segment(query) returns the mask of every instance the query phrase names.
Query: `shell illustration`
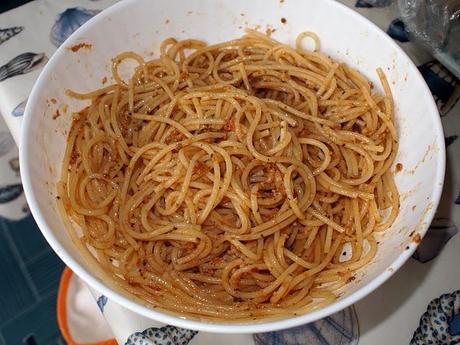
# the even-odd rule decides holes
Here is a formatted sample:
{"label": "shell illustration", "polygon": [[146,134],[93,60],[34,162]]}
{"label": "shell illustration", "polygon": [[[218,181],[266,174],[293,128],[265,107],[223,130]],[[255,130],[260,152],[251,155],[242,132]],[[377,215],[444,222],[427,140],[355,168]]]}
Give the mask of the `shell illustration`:
{"label": "shell illustration", "polygon": [[20,33],[24,28],[23,26],[15,26],[17,27],[12,27],[4,29],[0,29],[0,44],[4,43],[5,42],[14,36]]}
{"label": "shell illustration", "polygon": [[50,35],[50,39],[53,45],[58,47],[75,31],[82,25],[91,18],[95,15],[101,11],[99,10],[91,10],[80,7],[75,7],[73,8],[69,8],[57,16],[55,23],[51,29]]}
{"label": "shell illustration", "polygon": [[353,308],[354,307],[350,307],[335,314],[315,322],[305,325],[281,331],[265,333],[261,333],[253,335],[255,345],[345,345],[354,345],[358,344],[359,336],[359,328],[357,316]]}
{"label": "shell illustration", "polygon": [[142,332],[137,332],[131,335],[126,341],[125,345],[187,345],[193,338],[198,332],[168,325],[164,327],[158,328],[151,328],[147,329]]}
{"label": "shell illustration", "polygon": [[9,152],[15,145],[15,143],[9,131],[1,131],[0,134],[0,157],[3,156]]}
{"label": "shell illustration", "polygon": [[108,298],[106,296],[102,295],[97,299],[97,304],[101,312],[105,311],[104,310],[105,305],[107,304]]}
{"label": "shell illustration", "polygon": [[25,109],[27,101],[27,99],[20,103],[13,109],[12,114],[12,115],[16,117],[23,116]]}
{"label": "shell illustration", "polygon": [[0,67],[0,82],[8,78],[18,75],[24,74],[32,71],[42,66],[46,63],[48,59],[44,53],[36,53],[29,52],[18,55],[14,58],[4,65]]}
{"label": "shell illustration", "polygon": [[408,31],[406,30],[404,22],[401,19],[397,18],[392,21],[389,26],[387,30],[387,34],[394,39],[401,42],[407,42],[410,40]]}
{"label": "shell illustration", "polygon": [[0,189],[0,204],[6,203],[11,201],[15,199],[20,196],[23,192],[23,189],[22,184],[15,184],[13,185],[1,186]]}
{"label": "shell illustration", "polygon": [[355,3],[355,7],[360,8],[364,8],[381,7],[385,7],[390,5],[391,4],[391,0],[359,0]]}
{"label": "shell illustration", "polygon": [[449,294],[443,294],[438,298],[434,299],[428,304],[426,312],[421,317],[419,325],[414,334],[409,345],[441,344],[460,344],[460,289]]}

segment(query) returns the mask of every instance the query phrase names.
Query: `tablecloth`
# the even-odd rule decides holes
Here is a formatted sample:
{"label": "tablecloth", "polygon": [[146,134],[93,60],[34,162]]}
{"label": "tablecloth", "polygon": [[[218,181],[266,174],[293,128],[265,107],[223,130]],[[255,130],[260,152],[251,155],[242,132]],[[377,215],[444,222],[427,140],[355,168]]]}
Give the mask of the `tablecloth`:
{"label": "tablecloth", "polygon": [[[460,81],[430,55],[414,43],[389,0],[372,1],[372,5],[364,0],[342,0],[342,2],[368,18],[389,34],[413,60],[425,79],[437,103],[445,132],[447,149],[447,173],[442,199],[434,221],[428,233],[414,257],[383,286],[354,306],[323,320],[288,331],[254,335],[215,335],[194,332],[173,327],[161,327],[131,312],[102,296],[96,290],[92,292],[114,335],[120,344],[165,344],[168,340],[173,344],[233,344],[373,344],[438,344],[460,344],[457,313],[460,308],[460,275],[457,267],[460,260],[460,236],[456,235],[460,217],[460,140],[456,140],[460,134]],[[0,15],[0,111],[16,142],[19,143],[20,127],[26,101],[33,84],[46,62],[60,44],[77,28],[100,11],[116,2],[115,0],[37,0]],[[0,187],[0,215],[2,204],[16,203],[21,193],[13,194],[7,184]],[[0,137],[0,151],[5,144]]]}

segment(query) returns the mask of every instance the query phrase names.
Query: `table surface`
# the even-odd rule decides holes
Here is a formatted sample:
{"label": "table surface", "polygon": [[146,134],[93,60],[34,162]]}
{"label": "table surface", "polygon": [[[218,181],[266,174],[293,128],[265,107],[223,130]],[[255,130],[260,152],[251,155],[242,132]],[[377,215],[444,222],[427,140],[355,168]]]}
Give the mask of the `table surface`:
{"label": "table surface", "polygon": [[[394,7],[385,5],[388,1],[380,1],[381,7],[370,7],[365,1],[341,0],[344,4],[355,9],[390,34],[414,61],[427,82],[440,109],[447,143],[447,167],[446,180],[442,198],[434,223],[416,255],[418,260],[411,259],[386,283],[376,291],[356,304],[343,320],[352,318],[358,326],[348,338],[342,330],[342,336],[323,342],[310,340],[312,344],[357,344],[359,338],[359,344],[409,344],[430,301],[446,293],[453,293],[460,289],[460,277],[457,266],[460,261],[460,236],[455,236],[460,219],[460,140],[456,140],[460,132],[460,82],[426,52],[410,41],[402,23],[397,18]],[[61,31],[50,35],[50,31],[62,29],[64,16],[72,16],[73,30],[96,13],[116,2],[115,0],[37,0],[0,15],[0,66],[5,65],[24,52],[33,52],[36,63],[35,68],[20,75],[8,75],[4,68],[0,68],[0,111],[14,138],[18,144],[24,105],[30,91],[43,66],[65,36]],[[104,310],[104,315],[119,343],[124,344],[132,333],[154,326],[152,322],[131,313],[112,301],[108,301]],[[189,344],[212,344],[218,339],[220,344],[254,344],[253,335],[213,335],[199,332]],[[328,320],[317,322],[323,334],[327,334]],[[315,325],[307,326],[300,330],[306,337]],[[257,338],[260,344],[272,343],[273,339],[261,337]],[[292,332],[282,333],[286,340],[292,338]],[[7,217],[4,210],[0,207],[0,216]],[[92,291],[96,298],[100,297],[98,291]],[[304,341],[292,342],[298,344],[304,344],[307,337]],[[412,344],[420,344],[414,339]],[[2,330],[0,326],[0,345]]]}

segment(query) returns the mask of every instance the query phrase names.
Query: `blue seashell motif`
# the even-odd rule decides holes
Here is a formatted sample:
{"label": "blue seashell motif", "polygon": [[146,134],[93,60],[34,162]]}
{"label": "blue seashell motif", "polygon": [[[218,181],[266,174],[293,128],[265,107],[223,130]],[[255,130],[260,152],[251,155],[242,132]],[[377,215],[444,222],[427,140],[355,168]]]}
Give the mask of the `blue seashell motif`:
{"label": "blue seashell motif", "polygon": [[12,112],[12,115],[16,117],[23,116],[24,114],[25,109],[27,101],[27,99],[23,101],[14,108]]}
{"label": "blue seashell motif", "polygon": [[53,45],[58,47],[75,31],[82,25],[95,15],[101,11],[99,10],[93,10],[87,9],[80,7],[75,7],[73,8],[69,8],[57,16],[55,23],[51,29],[50,35],[50,39]]}
{"label": "blue seashell motif", "polygon": [[401,42],[407,42],[410,40],[408,31],[406,30],[404,22],[398,18],[392,21],[389,26],[387,30],[387,34],[394,39]]}
{"label": "blue seashell motif", "polygon": [[147,329],[142,332],[137,332],[131,335],[126,341],[125,345],[187,345],[193,338],[198,332],[168,325],[164,327],[158,328],[151,328]]}
{"label": "blue seashell motif", "polygon": [[385,7],[390,5],[391,4],[391,0],[359,0],[355,3],[355,7],[358,8],[364,8],[381,7]]}
{"label": "blue seashell motif", "polygon": [[421,242],[413,256],[413,258],[417,260],[422,263],[425,263],[429,261],[438,256],[441,251],[445,245],[451,238],[457,234],[458,230],[454,223],[451,220],[443,218],[438,218],[433,221],[422,242]]}
{"label": "blue seashell motif", "polygon": [[15,199],[20,196],[23,192],[23,188],[22,184],[15,184],[13,185],[1,186],[0,189],[0,204],[6,203],[11,201]]}
{"label": "blue seashell motif", "polygon": [[333,315],[309,324],[281,331],[265,333],[261,333],[253,335],[255,345],[302,345],[306,344],[311,345],[354,345],[358,344],[359,338],[359,329],[358,318],[352,306]]}
{"label": "blue seashell motif", "polygon": [[1,131],[0,134],[0,157],[3,156],[11,151],[15,145],[15,143],[12,136],[9,131]]}
{"label": "blue seashell motif", "polygon": [[14,76],[24,74],[32,71],[44,65],[48,60],[44,53],[34,53],[28,52],[19,55],[14,58],[4,65],[0,67],[0,81],[10,78]]}
{"label": "blue seashell motif", "polygon": [[108,298],[106,296],[102,295],[97,299],[97,304],[101,312],[105,311],[104,310],[105,305],[107,304]]}
{"label": "blue seashell motif", "polygon": [[0,29],[0,44],[4,43],[5,42],[14,36],[20,33],[24,28],[23,26],[15,26],[17,27],[12,27],[4,29]]}
{"label": "blue seashell motif", "polygon": [[460,289],[449,294],[444,294],[437,298],[432,300],[428,305],[426,312],[421,316],[419,326],[415,331],[409,345],[442,344],[460,344]]}
{"label": "blue seashell motif", "polygon": [[418,67],[418,68],[426,82],[437,104],[441,116],[445,116],[455,105],[460,99],[460,81],[447,69],[438,61],[434,60],[426,63]]}

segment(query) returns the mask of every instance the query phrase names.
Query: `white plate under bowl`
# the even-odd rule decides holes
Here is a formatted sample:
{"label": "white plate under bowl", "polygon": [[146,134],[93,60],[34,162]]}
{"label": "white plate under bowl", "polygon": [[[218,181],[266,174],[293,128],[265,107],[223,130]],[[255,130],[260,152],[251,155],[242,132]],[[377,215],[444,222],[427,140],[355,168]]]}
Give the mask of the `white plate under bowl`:
{"label": "white plate under bowl", "polygon": [[[411,255],[431,222],[441,194],[445,167],[444,137],[437,109],[427,86],[413,63],[387,35],[366,19],[337,2],[326,0],[188,0],[125,0],[104,11],[89,21],[73,34],[57,51],[43,70],[30,95],[25,112],[20,151],[21,174],[27,199],[34,217],[47,240],[63,261],[86,282],[114,301],[139,314],[159,322],[202,331],[226,333],[251,333],[277,330],[304,324],[325,317],[354,303],[374,290],[392,275]],[[346,287],[340,297],[332,304],[322,309],[300,316],[273,321],[259,321],[255,323],[213,323],[183,318],[151,309],[104,281],[96,270],[86,263],[71,240],[56,209],[56,182],[58,178],[72,111],[83,109],[84,103],[69,98],[63,93],[68,88],[79,91],[88,91],[102,86],[102,78],[110,75],[111,58],[121,51],[132,50],[148,57],[157,56],[159,43],[167,37],[186,38],[199,38],[211,43],[239,37],[246,27],[258,28],[262,31],[273,27],[275,39],[292,45],[298,32],[314,30],[320,37],[323,52],[358,69],[376,85],[380,85],[374,69],[381,66],[387,75],[395,100],[396,122],[401,145],[395,162],[403,164],[403,170],[396,175],[396,182],[401,195],[401,207],[399,215],[393,226],[382,235],[376,258],[361,271],[357,279]],[[75,52],[68,48],[83,42],[92,46]],[[62,116],[52,119],[58,105]]]}

